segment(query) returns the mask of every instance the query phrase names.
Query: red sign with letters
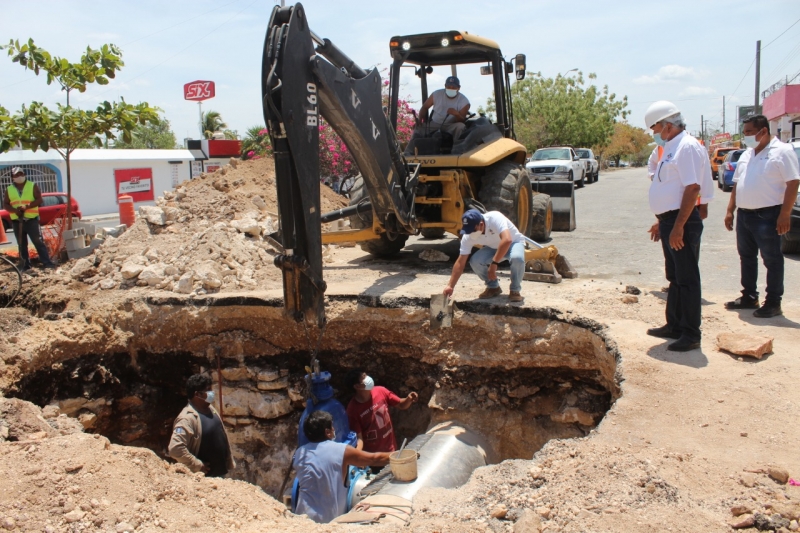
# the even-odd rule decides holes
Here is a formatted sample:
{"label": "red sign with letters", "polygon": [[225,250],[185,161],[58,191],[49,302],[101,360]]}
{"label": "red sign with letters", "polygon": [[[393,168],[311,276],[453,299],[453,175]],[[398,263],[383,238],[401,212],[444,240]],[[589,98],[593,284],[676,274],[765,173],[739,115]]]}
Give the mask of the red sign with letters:
{"label": "red sign with letters", "polygon": [[184,85],[184,96],[185,100],[196,101],[202,101],[215,97],[215,83],[212,81],[197,80],[192,82],[191,82]]}
{"label": "red sign with letters", "polygon": [[118,169],[114,170],[116,193],[117,197],[124,194],[131,196],[135,202],[154,201],[154,188],[151,168],[140,168],[138,169]]}

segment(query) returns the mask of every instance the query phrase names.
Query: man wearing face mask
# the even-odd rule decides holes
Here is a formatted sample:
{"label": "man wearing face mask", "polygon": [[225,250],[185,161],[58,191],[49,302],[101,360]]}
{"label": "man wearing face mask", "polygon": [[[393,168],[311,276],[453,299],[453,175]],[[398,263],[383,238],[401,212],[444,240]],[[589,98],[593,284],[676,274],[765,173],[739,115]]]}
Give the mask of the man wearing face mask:
{"label": "man wearing face mask", "polygon": [[356,432],[358,439],[357,448],[369,452],[391,452],[396,450],[396,443],[392,424],[389,412],[389,407],[396,407],[401,410],[407,409],[418,400],[417,392],[410,392],[407,397],[402,399],[384,387],[374,385],[374,380],[361,369],[354,369],[349,372],[345,378],[346,389],[355,393],[346,409],[351,431]]}
{"label": "man wearing face mask", "polygon": [[187,381],[186,386],[189,403],[181,412],[174,422],[172,435],[168,449],[169,456],[185,465],[193,472],[204,472],[207,477],[223,477],[236,466],[232,457],[228,437],[221,419],[213,406],[215,395],[211,389],[212,381],[207,375],[198,374],[190,377]]}
{"label": "man wearing face mask", "polygon": [[[724,305],[728,309],[755,309],[753,316],[761,318],[768,318],[782,314],[781,303],[784,290],[784,258],[780,248],[781,236],[790,230],[792,208],[797,197],[800,174],[798,159],[791,146],[770,135],[769,120],[761,114],[744,120],[743,127],[744,142],[748,149],[741,155],[733,178],[734,184],[731,194],[724,223],[728,231],[733,231],[734,211],[738,213],[736,228],[737,249],[740,257],[742,296]],[[759,251],[766,268],[766,296],[763,305],[759,307],[757,286],[758,280],[758,257]]]}
{"label": "man wearing face mask", "polygon": [[661,241],[665,262],[666,278],[670,281],[666,310],[666,325],[646,330],[648,335],[676,340],[668,345],[668,350],[682,352],[700,348],[701,342],[701,284],[698,260],[703,224],[696,202],[704,181],[710,180],[710,164],[707,152],[695,139],[685,133],[685,125],[681,113],[674,104],[660,100],[649,107],[645,115],[646,124],[655,134],[657,142],[664,142],[663,156],[658,163],[650,186],[649,199],[650,206],[658,221],[650,230],[652,240]]}
{"label": "man wearing face mask", "polygon": [[420,118],[424,123],[429,108],[433,107],[433,113],[429,120],[428,131],[432,132],[442,130],[452,135],[454,139],[458,140],[466,127],[465,123],[470,107],[470,102],[460,91],[460,80],[454,76],[449,76],[445,83],[445,88],[434,91],[424,103],[420,111]]}
{"label": "man wearing face mask", "polygon": [[20,270],[25,271],[32,267],[29,257],[28,248],[28,238],[33,243],[38,254],[39,259],[46,268],[52,268],[56,266],[50,258],[48,250],[43,241],[39,219],[39,208],[43,201],[39,187],[31,181],[27,180],[24,170],[20,167],[13,167],[12,172],[12,184],[8,187],[4,196],[3,208],[9,213],[17,242],[20,260]]}

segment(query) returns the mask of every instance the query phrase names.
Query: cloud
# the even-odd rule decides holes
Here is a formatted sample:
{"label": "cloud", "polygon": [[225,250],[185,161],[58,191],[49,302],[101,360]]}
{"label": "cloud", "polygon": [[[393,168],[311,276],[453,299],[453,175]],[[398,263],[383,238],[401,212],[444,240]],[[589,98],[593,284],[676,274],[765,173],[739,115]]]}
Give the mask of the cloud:
{"label": "cloud", "polygon": [[634,79],[634,83],[642,85],[683,81],[690,79],[695,79],[703,76],[703,73],[692,67],[687,67],[674,64],[663,66],[653,75],[643,75]]}
{"label": "cloud", "polygon": [[717,93],[717,91],[710,87],[688,86],[678,95],[683,96],[702,96],[713,95]]}

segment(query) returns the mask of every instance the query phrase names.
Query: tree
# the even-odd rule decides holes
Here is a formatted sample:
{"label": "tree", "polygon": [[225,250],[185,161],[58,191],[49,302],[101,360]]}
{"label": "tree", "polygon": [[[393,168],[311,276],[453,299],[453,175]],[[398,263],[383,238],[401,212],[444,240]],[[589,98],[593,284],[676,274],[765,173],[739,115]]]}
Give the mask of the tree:
{"label": "tree", "polygon": [[11,41],[0,49],[7,49],[12,61],[39,75],[41,71],[47,72],[47,83],[57,82],[66,94],[66,105],[58,104],[55,112],[39,102],[33,102],[28,106],[23,105],[20,111],[11,116],[0,117],[0,151],[5,151],[19,143],[25,148],[47,151],[52,148],[65,160],[67,173],[67,214],[68,228],[72,225],[71,208],[71,170],[70,157],[73,151],[89,140],[98,148],[103,144],[102,137],[114,140],[119,133],[127,143],[131,141],[131,133],[136,126],[158,121],[157,110],[145,102],[134,105],[126,103],[122,98],[120,102],[102,102],[95,110],[87,111],[70,106],[70,93],[74,90],[84,93],[90,83],[106,85],[124,65],[121,50],[113,44],[105,44],[98,50],[88,47],[79,62],[73,63],[63,58],[55,57],[29,39],[27,43],[20,45],[19,41]]}
{"label": "tree", "polygon": [[175,149],[177,145],[175,134],[171,129],[169,121],[165,119],[160,118],[158,123],[149,123],[145,125],[137,124],[131,134],[131,138],[130,143],[120,139],[113,143],[112,147],[119,149]]}
{"label": "tree", "polygon": [[595,149],[603,158],[615,160],[616,165],[619,166],[619,162],[622,157],[631,157],[634,164],[638,165],[642,164],[642,158],[647,159],[652,151],[652,148],[648,149],[653,142],[652,136],[641,128],[635,127],[625,122],[614,124],[614,133],[606,146],[600,146]]}
{"label": "tree", "polygon": [[219,112],[213,111],[208,111],[202,114],[202,120],[201,127],[203,132],[204,138],[211,139],[214,133],[218,132],[222,132],[227,128],[227,124],[223,120]]}
{"label": "tree", "polygon": [[[594,84],[584,88],[583,74],[579,72],[577,76],[545,78],[538,72],[512,84],[511,91],[515,130],[518,139],[531,153],[540,147],[553,145],[592,146],[605,144],[612,134],[616,118],[626,118],[627,96],[617,101],[615,93],[609,93],[608,85],[599,90]],[[486,111],[495,112],[494,100],[490,97]],[[596,79],[596,74],[589,74],[588,79]]]}

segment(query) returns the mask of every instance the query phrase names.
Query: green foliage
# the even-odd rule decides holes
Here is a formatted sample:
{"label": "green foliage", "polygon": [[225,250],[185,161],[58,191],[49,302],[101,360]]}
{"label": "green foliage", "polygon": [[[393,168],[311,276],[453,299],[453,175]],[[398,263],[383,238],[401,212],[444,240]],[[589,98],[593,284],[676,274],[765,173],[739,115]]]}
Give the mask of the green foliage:
{"label": "green foliage", "polygon": [[175,134],[171,129],[169,121],[161,117],[157,123],[151,122],[145,125],[139,124],[135,126],[131,134],[131,141],[129,142],[119,139],[111,145],[113,148],[126,149],[175,149],[177,145]]}
{"label": "green foliage", "polygon": [[223,133],[226,140],[239,140],[239,135],[237,130],[224,129]]}
{"label": "green foliage", "polygon": [[262,126],[254,126],[247,129],[244,139],[242,141],[242,159],[256,159],[267,156],[272,156],[273,154],[270,137],[267,129]]}
{"label": "green foliage", "polygon": [[227,124],[223,120],[219,112],[213,111],[208,111],[202,114],[202,123],[201,125],[203,133],[205,139],[211,139],[214,133],[218,132],[222,132],[227,128]]}
{"label": "green foliage", "polygon": [[[619,117],[624,119],[627,115],[627,96],[618,101],[615,93],[610,93],[607,85],[600,89],[594,85],[585,86],[583,74],[579,72],[577,76],[546,78],[539,73],[529,74],[527,78],[513,84],[511,89],[515,129],[518,140],[531,152],[543,146],[568,144],[577,147],[588,147],[606,144],[613,133],[615,120]],[[494,101],[490,98],[486,110],[491,113],[495,111]],[[588,79],[593,80],[597,75],[589,74]]]}
{"label": "green foliage", "polygon": [[618,167],[620,159],[624,157],[629,158],[634,165],[640,165],[647,160],[653,148],[652,146],[653,140],[652,136],[642,128],[635,127],[625,122],[614,124],[614,132],[607,145],[598,148],[597,151],[604,159],[614,159]]}

